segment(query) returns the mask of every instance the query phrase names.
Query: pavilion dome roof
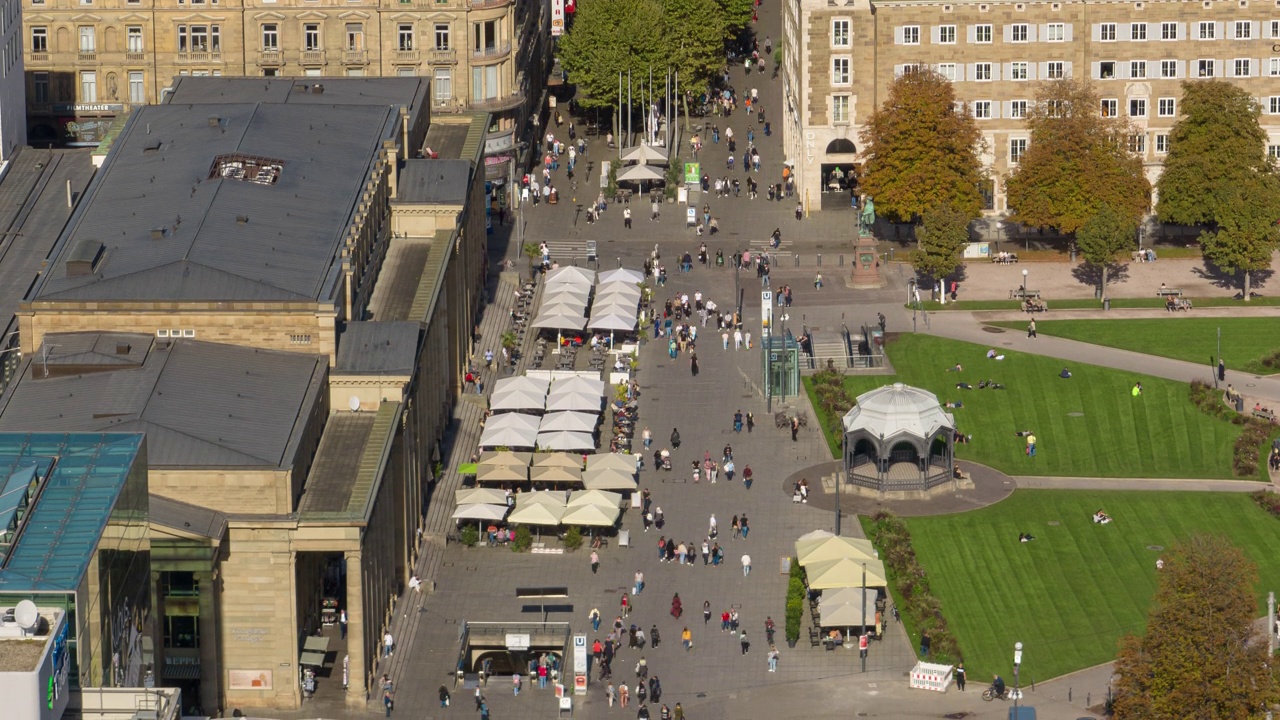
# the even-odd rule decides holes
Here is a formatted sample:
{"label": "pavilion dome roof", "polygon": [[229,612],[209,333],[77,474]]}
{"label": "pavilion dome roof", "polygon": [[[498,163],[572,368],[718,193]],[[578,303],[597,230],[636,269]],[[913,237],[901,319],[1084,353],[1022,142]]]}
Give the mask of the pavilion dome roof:
{"label": "pavilion dome roof", "polygon": [[904,434],[927,440],[942,428],[955,429],[954,417],[945,411],[934,394],[925,390],[900,383],[896,383],[869,391],[857,397],[855,406],[843,416],[843,425],[846,433],[862,430],[873,436],[888,438]]}

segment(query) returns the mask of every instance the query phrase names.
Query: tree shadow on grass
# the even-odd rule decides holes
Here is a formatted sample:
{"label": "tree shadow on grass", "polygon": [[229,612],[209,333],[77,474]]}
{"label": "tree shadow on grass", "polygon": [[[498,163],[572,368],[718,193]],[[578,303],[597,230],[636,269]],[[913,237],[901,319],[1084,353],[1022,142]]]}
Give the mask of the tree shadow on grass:
{"label": "tree shadow on grass", "polygon": [[[1072,271],[1073,277],[1081,284],[1097,288],[1101,281],[1102,267],[1088,263],[1079,263]],[[1109,287],[1119,283],[1125,283],[1130,279],[1129,268],[1129,263],[1113,263],[1108,266],[1107,282]]]}
{"label": "tree shadow on grass", "polygon": [[[1193,273],[1198,277],[1209,280],[1217,287],[1236,291],[1237,297],[1242,295],[1243,274],[1239,273],[1232,273],[1214,264],[1208,257],[1203,257],[1202,266],[1193,268]],[[1250,281],[1251,295],[1261,295],[1257,291],[1273,276],[1275,271],[1271,267],[1263,270],[1253,271],[1250,275]]]}

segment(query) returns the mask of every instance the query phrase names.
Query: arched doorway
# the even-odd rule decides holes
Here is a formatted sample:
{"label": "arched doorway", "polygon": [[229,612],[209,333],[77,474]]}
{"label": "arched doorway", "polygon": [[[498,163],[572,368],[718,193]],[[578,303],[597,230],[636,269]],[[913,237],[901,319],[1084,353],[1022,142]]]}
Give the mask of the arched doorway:
{"label": "arched doorway", "polygon": [[858,183],[856,157],[858,151],[854,142],[846,138],[836,138],[827,145],[821,165],[819,182],[823,209],[855,208]]}

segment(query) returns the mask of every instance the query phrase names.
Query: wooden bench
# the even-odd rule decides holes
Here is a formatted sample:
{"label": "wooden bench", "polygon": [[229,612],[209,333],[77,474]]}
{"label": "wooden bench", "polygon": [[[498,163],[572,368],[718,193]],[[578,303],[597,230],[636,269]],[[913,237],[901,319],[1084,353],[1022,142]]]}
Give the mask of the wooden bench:
{"label": "wooden bench", "polygon": [[997,264],[1015,264],[1020,262],[1016,253],[1006,253],[1002,258],[999,253],[991,255],[990,262]]}
{"label": "wooden bench", "polygon": [[1250,412],[1253,417],[1266,420],[1269,422],[1276,423],[1276,416],[1274,412],[1266,409],[1262,409],[1260,410],[1256,409]]}
{"label": "wooden bench", "polygon": [[809,628],[809,634],[810,642],[812,647],[818,647],[823,643],[819,631],[815,628]]}
{"label": "wooden bench", "polygon": [[1040,290],[1028,290],[1020,288],[1011,290],[1009,295],[1010,299],[1019,299],[1023,300],[1032,299],[1040,299],[1041,295]]}
{"label": "wooden bench", "polygon": [[1162,287],[1157,290],[1156,295],[1159,297],[1167,298],[1172,297],[1181,298],[1184,294],[1181,289]]}
{"label": "wooden bench", "polygon": [[620,188],[615,197],[615,202],[620,203],[629,203],[634,193],[634,191],[630,189]]}
{"label": "wooden bench", "polygon": [[1170,312],[1179,311],[1189,311],[1193,308],[1191,300],[1174,296],[1169,296],[1166,300],[1166,310]]}
{"label": "wooden bench", "polygon": [[1029,313],[1046,312],[1048,309],[1047,303],[1037,300],[1033,300],[1029,301],[1023,301],[1021,304],[1021,308],[1023,312]]}

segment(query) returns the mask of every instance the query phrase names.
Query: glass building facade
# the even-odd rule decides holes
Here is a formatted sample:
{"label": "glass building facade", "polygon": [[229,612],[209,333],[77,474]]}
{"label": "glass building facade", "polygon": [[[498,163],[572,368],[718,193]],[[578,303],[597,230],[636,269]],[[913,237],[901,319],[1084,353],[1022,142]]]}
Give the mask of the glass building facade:
{"label": "glass building facade", "polygon": [[154,620],[152,616],[146,451],[143,434],[79,433],[0,433],[0,609],[29,598],[42,607],[62,607],[68,614],[69,685],[72,692],[83,687],[137,687],[148,683],[153,657]]}

